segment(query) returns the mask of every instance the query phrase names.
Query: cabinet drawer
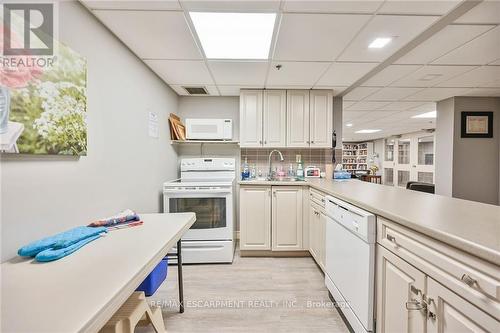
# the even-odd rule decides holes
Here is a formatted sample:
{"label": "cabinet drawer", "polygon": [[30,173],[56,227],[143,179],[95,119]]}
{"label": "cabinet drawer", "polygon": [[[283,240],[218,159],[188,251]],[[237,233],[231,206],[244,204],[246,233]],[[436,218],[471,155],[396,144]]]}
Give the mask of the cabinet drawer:
{"label": "cabinet drawer", "polygon": [[312,202],[320,206],[322,210],[324,210],[325,202],[325,194],[314,189],[310,188],[309,195]]}
{"label": "cabinet drawer", "polygon": [[400,257],[412,264],[450,289],[454,291],[496,318],[500,318],[500,267],[494,265],[428,237],[386,220],[382,218],[378,218],[377,242]]}

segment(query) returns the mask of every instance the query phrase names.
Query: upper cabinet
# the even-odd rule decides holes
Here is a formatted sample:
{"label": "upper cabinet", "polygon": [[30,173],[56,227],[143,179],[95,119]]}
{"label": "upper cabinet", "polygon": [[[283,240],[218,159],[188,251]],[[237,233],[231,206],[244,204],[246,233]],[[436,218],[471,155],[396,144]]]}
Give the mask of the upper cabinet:
{"label": "upper cabinet", "polygon": [[310,101],[309,113],[310,135],[310,147],[327,148],[331,147],[333,122],[333,95],[331,91],[325,90],[311,90],[309,99]]}
{"label": "upper cabinet", "polygon": [[[240,147],[285,147],[300,148],[304,147],[321,148],[330,148],[333,128],[333,94],[331,90],[242,90],[240,94]],[[261,106],[256,105],[261,101]]]}
{"label": "upper cabinet", "polygon": [[263,146],[270,147],[284,147],[286,144],[286,90],[265,90],[264,95],[263,122]]}
{"label": "upper cabinet", "polygon": [[309,90],[287,90],[287,147],[310,147],[310,137],[309,139],[310,132],[309,121],[310,115],[309,94]]}
{"label": "upper cabinet", "polygon": [[263,91],[257,90],[242,90],[240,94],[240,145],[243,147],[261,147],[263,144],[263,130],[262,125],[263,121]]}

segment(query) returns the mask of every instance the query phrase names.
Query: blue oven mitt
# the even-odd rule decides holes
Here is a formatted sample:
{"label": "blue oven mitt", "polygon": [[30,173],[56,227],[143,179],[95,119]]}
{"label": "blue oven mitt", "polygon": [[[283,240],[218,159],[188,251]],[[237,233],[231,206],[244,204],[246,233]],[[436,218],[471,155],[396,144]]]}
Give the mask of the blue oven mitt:
{"label": "blue oven mitt", "polygon": [[35,260],[41,262],[47,262],[57,260],[70,254],[74,252],[85,245],[100,237],[99,234],[84,239],[74,243],[68,247],[60,248],[54,249],[56,248],[50,248],[40,252],[35,256]]}
{"label": "blue oven mitt", "polygon": [[34,256],[43,251],[49,249],[62,249],[67,248],[74,244],[77,244],[81,241],[95,236],[99,236],[99,234],[107,231],[106,227],[92,227],[80,226],[55,235],[44,238],[31,243],[22,247],[18,251],[19,256],[29,257]]}

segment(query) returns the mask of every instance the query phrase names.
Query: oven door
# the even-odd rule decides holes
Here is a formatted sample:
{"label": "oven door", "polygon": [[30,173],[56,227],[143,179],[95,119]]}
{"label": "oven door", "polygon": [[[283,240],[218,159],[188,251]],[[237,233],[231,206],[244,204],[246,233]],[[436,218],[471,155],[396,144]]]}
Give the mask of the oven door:
{"label": "oven door", "polygon": [[226,188],[222,187],[218,188],[211,187],[208,189],[199,188],[177,189],[164,189],[164,211],[172,213],[181,212],[192,212],[196,213],[196,221],[181,239],[185,240],[196,240],[200,241],[209,240],[231,240],[233,237],[233,201],[231,188]]}

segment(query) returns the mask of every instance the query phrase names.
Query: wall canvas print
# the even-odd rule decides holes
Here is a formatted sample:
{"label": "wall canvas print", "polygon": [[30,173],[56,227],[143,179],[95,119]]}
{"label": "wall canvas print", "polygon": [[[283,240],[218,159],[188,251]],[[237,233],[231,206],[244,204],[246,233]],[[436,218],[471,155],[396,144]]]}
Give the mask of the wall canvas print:
{"label": "wall canvas print", "polygon": [[[86,59],[68,47],[57,43],[57,54],[51,58],[35,57],[26,53],[17,56],[3,57],[0,66],[0,151],[7,153],[84,156],[87,152],[87,101],[86,97],[87,65]],[[0,39],[6,35],[0,30]],[[11,37],[11,42],[15,41],[15,37]],[[2,39],[0,46],[5,45]]]}

